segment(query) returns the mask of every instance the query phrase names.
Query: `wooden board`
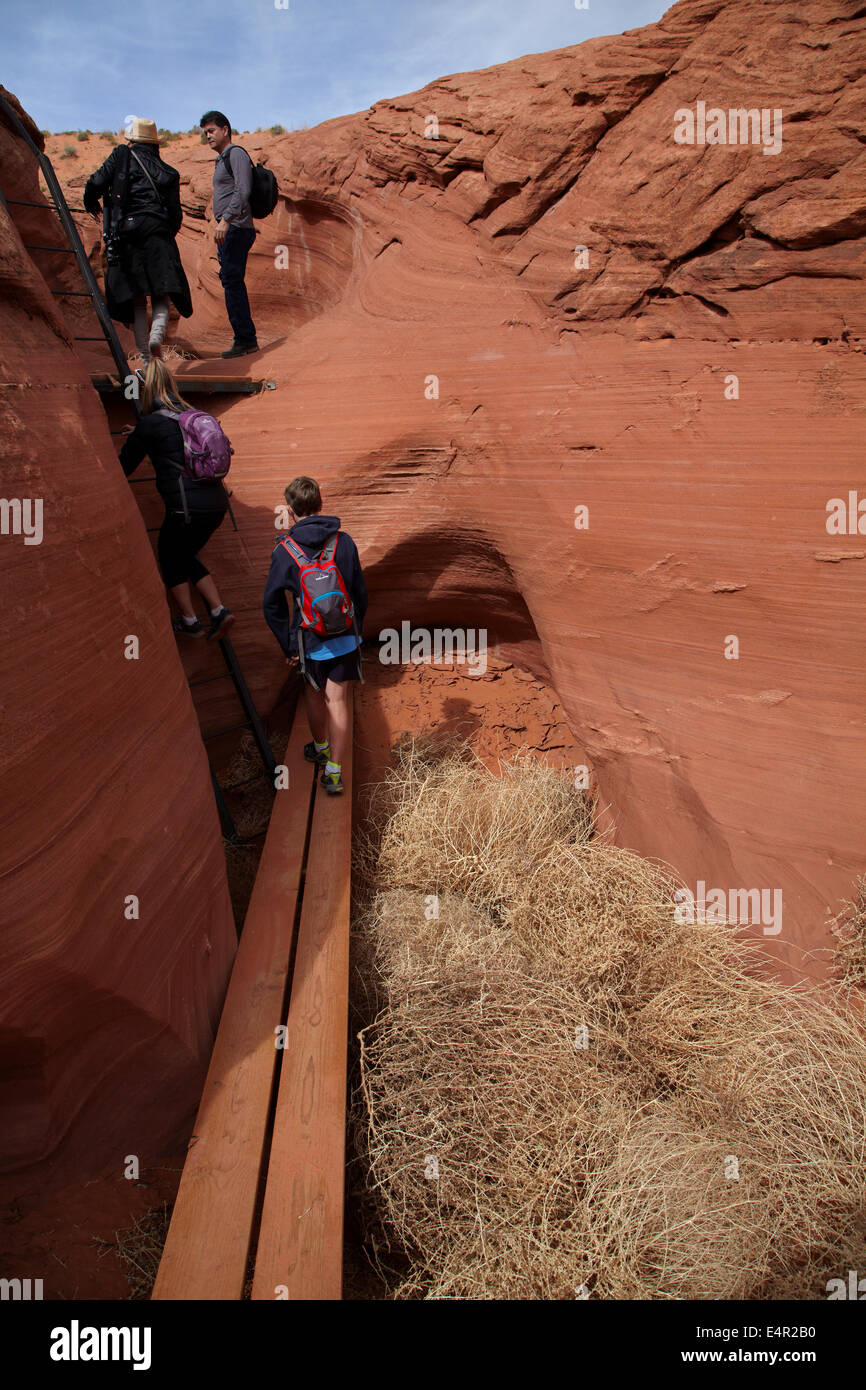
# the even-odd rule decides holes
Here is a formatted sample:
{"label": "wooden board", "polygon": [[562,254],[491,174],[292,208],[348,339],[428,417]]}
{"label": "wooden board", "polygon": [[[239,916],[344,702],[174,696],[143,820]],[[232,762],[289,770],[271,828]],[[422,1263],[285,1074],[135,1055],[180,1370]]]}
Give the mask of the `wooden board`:
{"label": "wooden board", "polygon": [[[224,371],[219,373],[176,373],[176,379],[184,395],[208,394],[254,394],[267,389],[277,389],[274,382],[264,378],[250,379],[239,375],[234,376]],[[92,385],[103,395],[121,394],[122,389],[116,375],[103,372],[91,372]]]}
{"label": "wooden board", "polygon": [[188,372],[195,374],[203,363],[218,363],[222,369],[242,373],[257,363],[261,355],[282,344],[287,340],[287,335],[282,335],[270,340],[259,340],[259,347],[256,353],[243,355],[235,358],[222,358],[222,348],[214,348],[211,356],[207,349],[193,349],[196,355],[181,360],[169,359],[168,364],[176,377],[180,378]]}
{"label": "wooden board", "polygon": [[277,792],[263,852],[231,976],[202,1097],[152,1298],[156,1299],[239,1300],[243,1294],[277,1053],[275,1029],[283,1022],[283,1005],[309,811],[313,766],[303,759],[303,745],[310,737],[302,707],[298,707],[285,759],[289,772],[289,788]]}
{"label": "wooden board", "polygon": [[337,1300],[341,1298],[345,1158],[351,827],[351,748],[343,763],[344,794],[336,798],[317,788],[288,1019],[288,1048],[283,1059],[252,1291],[253,1300]]}

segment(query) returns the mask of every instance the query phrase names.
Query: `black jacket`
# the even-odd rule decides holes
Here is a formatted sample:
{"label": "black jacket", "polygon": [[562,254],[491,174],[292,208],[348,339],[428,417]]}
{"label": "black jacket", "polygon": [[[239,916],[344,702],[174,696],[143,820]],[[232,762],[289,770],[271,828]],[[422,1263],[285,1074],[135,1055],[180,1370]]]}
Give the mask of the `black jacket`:
{"label": "black jacket", "polygon": [[[265,618],[286,656],[298,656],[298,631],[301,615],[298,565],[281,543],[281,537],[274,549],[263,601]],[[341,530],[334,559],[354,605],[357,627],[360,635],[368,603],[367,591],[356,546],[350,535]],[[340,518],[319,513],[298,520],[287,534],[311,558],[319,554],[329,537],[340,529]],[[294,602],[290,620],[285,590],[292,592]]]}
{"label": "black jacket", "polygon": [[[169,233],[174,237],[182,225],[182,212],[180,200],[180,176],[178,171],[163,161],[155,147],[147,143],[133,142],[128,150],[122,145],[116,146],[103,164],[88,180],[84,188],[83,205],[88,212],[98,212],[101,197],[110,203],[112,190],[124,164],[128,159],[129,169],[125,197],[122,210],[125,217],[131,216],[137,219],[145,214],[165,223]],[[133,150],[146,167],[156,187],[157,192],[129,150]]]}
{"label": "black jacket", "polygon": [[[183,512],[183,501],[180,488],[180,470],[176,465],[184,465],[183,434],[177,422],[155,412],[141,417],[121,449],[119,457],[126,477],[132,473],[145,456],[149,456],[154,467],[157,489],[165,504],[167,511]],[[228,496],[220,480],[202,480],[183,477],[183,487],[190,514],[225,512],[228,505]]]}

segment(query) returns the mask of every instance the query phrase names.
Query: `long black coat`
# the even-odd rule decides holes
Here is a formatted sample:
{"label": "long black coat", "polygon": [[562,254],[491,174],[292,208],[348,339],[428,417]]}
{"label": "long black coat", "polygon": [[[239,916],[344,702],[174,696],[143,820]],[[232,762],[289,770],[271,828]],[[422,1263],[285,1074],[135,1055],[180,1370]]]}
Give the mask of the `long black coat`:
{"label": "long black coat", "polygon": [[96,172],[88,180],[82,197],[87,212],[99,212],[100,198],[108,201],[122,167],[121,161],[129,160],[129,172],[120,228],[120,264],[106,268],[106,302],[112,318],[129,325],[134,319],[134,298],[168,294],[181,316],[190,317],[192,310],[190,290],[174,238],[182,223],[179,172],[164,162],[152,145],[136,142],[129,146],[145,164],[157,189],[156,193],[145,173],[124,146],[118,145]]}

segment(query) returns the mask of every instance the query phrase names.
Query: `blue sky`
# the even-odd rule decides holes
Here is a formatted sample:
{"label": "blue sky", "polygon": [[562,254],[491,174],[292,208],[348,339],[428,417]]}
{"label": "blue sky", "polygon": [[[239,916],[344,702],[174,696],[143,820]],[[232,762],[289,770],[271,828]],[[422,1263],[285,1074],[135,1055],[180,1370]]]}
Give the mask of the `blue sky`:
{"label": "blue sky", "polygon": [[19,98],[38,126],[53,131],[118,129],[128,114],[147,115],[171,130],[189,130],[208,106],[223,109],[238,130],[281,124],[290,130],[364,109],[380,99],[412,92],[439,76],[483,67],[654,22],[670,5],[652,0],[589,0],[589,9],[576,10],[574,0],[288,0],[288,9],[277,9],[275,0],[39,0],[0,0],[3,52],[0,81]]}

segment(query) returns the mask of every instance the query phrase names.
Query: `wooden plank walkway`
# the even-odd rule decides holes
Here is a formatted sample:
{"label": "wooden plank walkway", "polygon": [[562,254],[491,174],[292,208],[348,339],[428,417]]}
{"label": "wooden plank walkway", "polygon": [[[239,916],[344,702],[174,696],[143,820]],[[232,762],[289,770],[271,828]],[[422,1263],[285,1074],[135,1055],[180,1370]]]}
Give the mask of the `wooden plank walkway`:
{"label": "wooden plank walkway", "polygon": [[336,1300],[341,1299],[345,1155],[351,830],[351,748],[343,762],[344,796],[331,798],[319,788],[316,797],[288,1019],[288,1046],[281,1072],[252,1292],[253,1299]]}
{"label": "wooden plank walkway", "polygon": [[[351,834],[351,750],[343,763],[344,795],[331,798],[318,784],[312,797],[314,768],[303,759],[303,744],[311,737],[299,706],[285,760],[290,774],[288,790],[278,792],[220,1023],[215,1046],[152,1298],[241,1300],[250,1264],[254,1265],[252,1299],[341,1299],[345,1154]],[[301,906],[290,990],[287,985],[299,893]],[[277,1027],[286,1024],[286,1048],[275,1047]],[[306,869],[303,856],[310,827]]]}
{"label": "wooden plank walkway", "polygon": [[308,820],[314,768],[303,759],[303,744],[311,736],[300,712],[295,720],[285,759],[289,772],[289,789],[277,792],[262,857],[237,952],[202,1097],[152,1298],[157,1299],[241,1299],[246,1275],[278,1049],[275,1029],[283,1020],[283,1008]]}

